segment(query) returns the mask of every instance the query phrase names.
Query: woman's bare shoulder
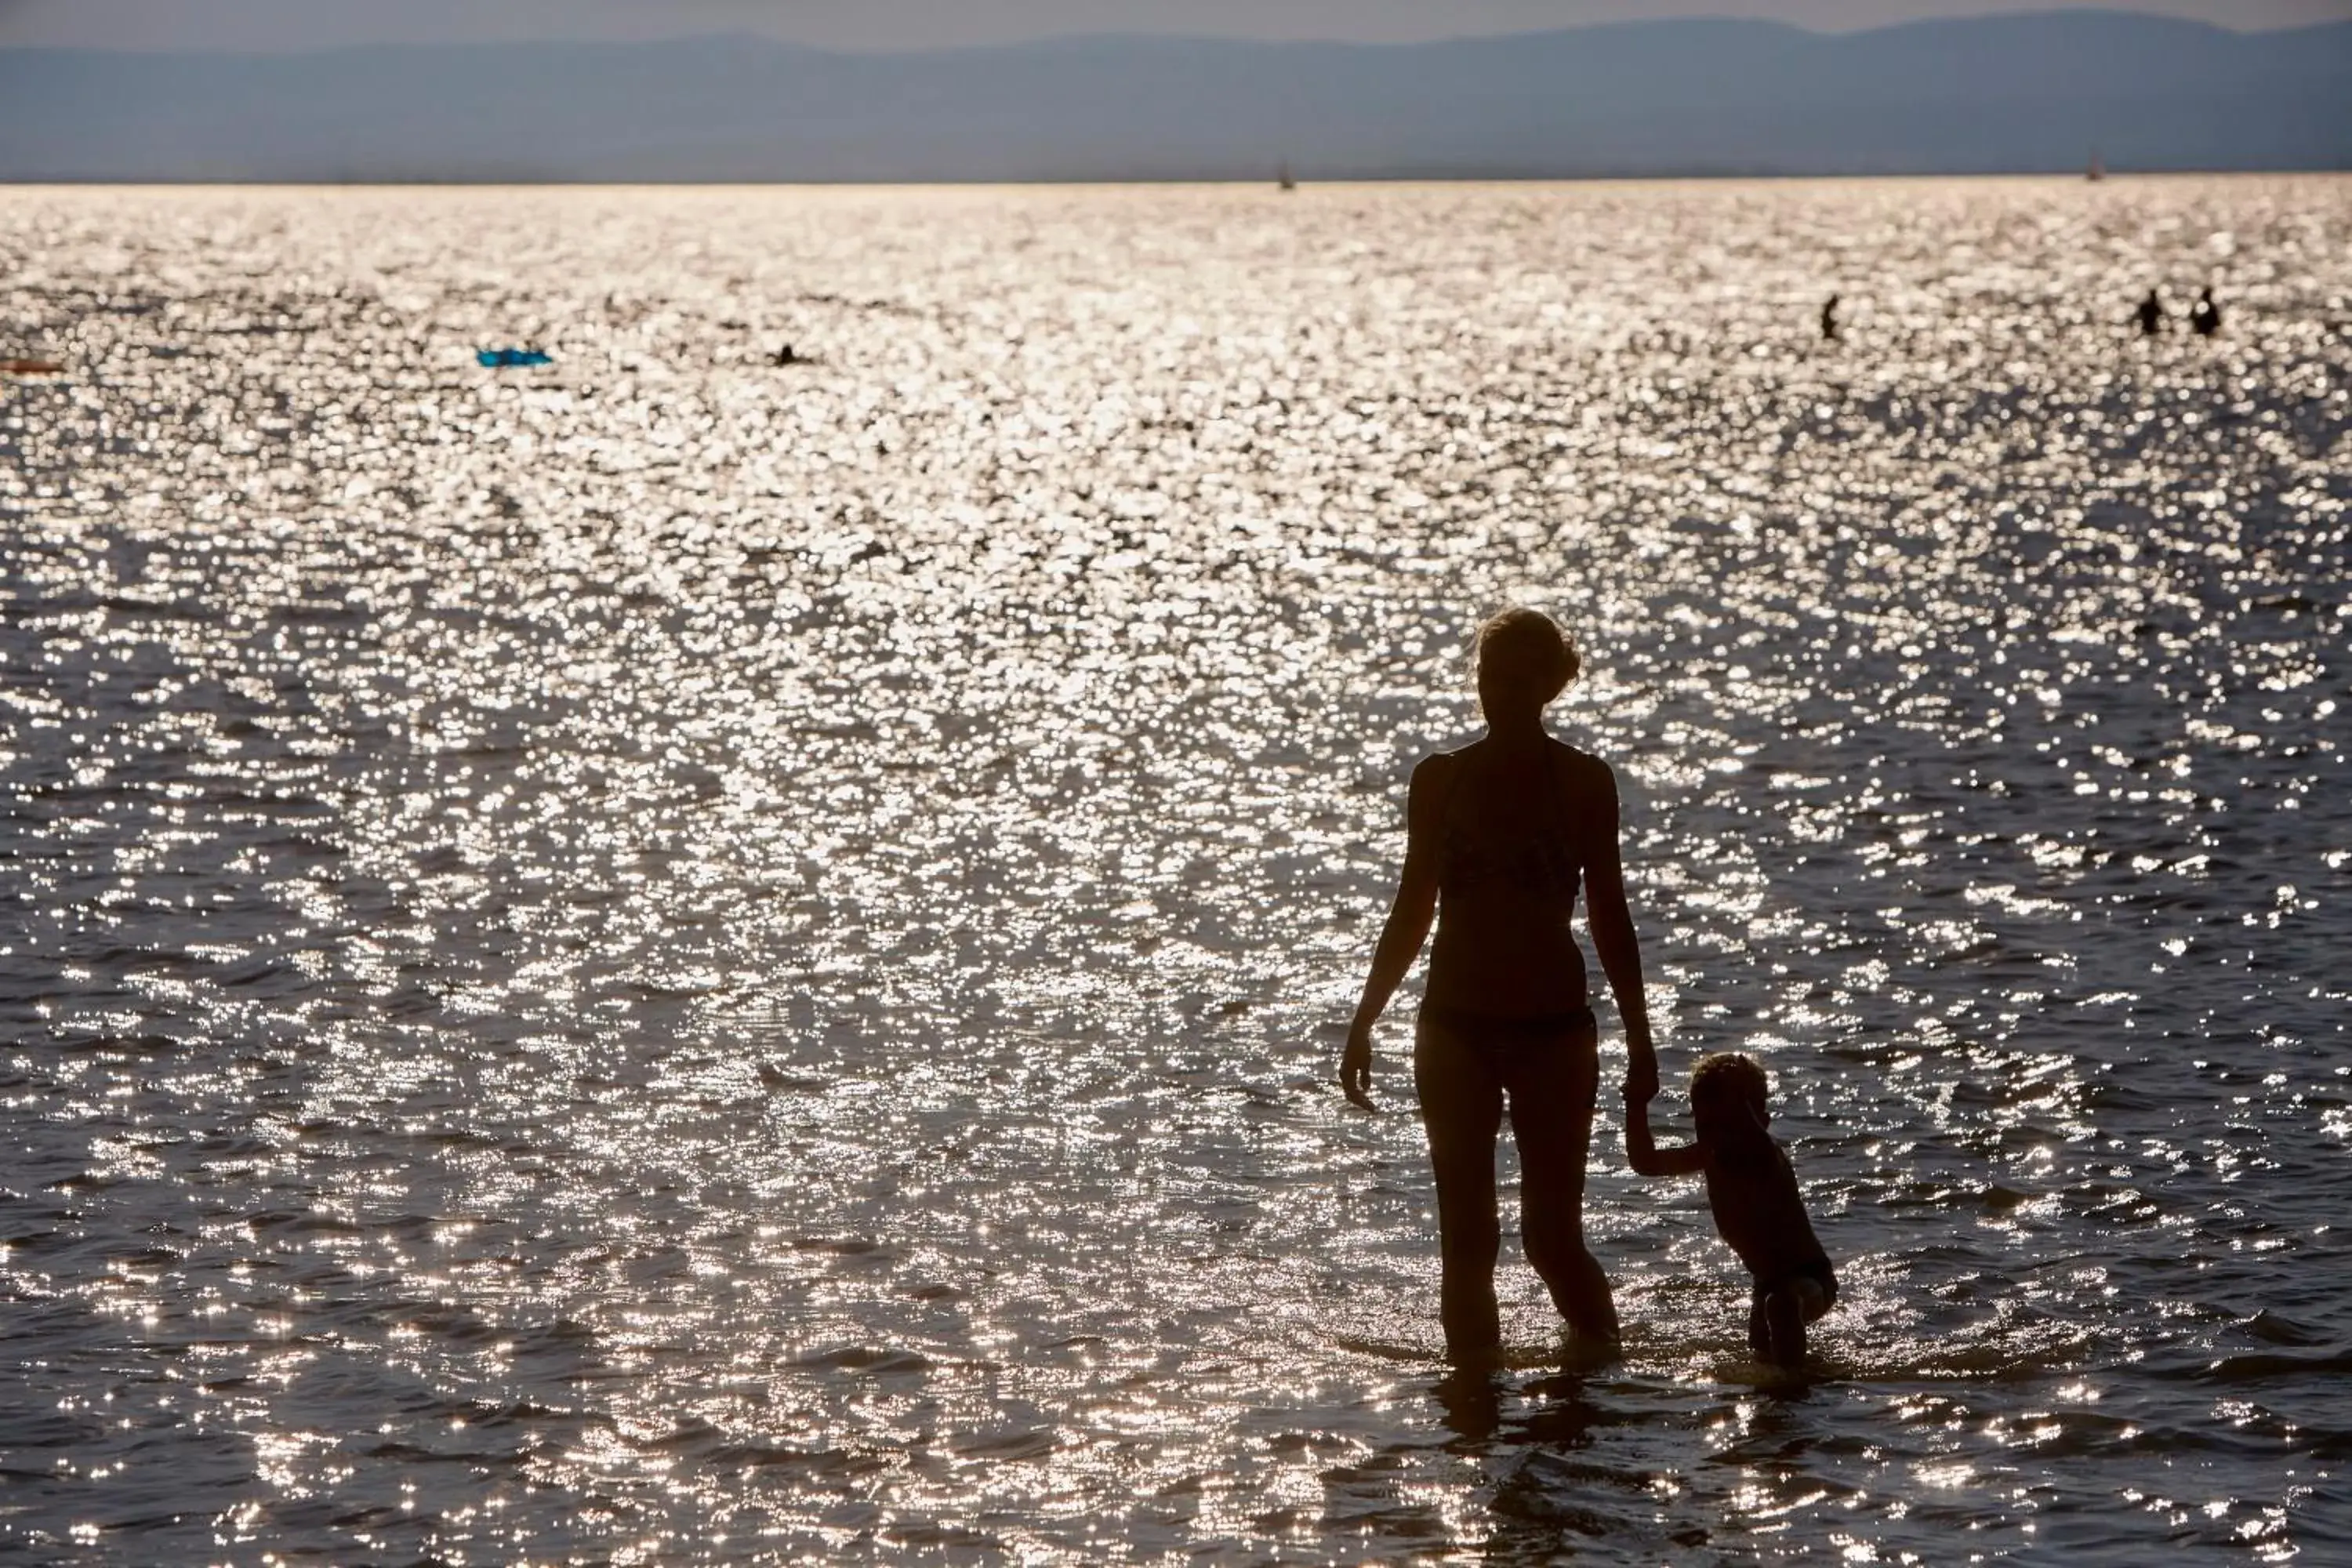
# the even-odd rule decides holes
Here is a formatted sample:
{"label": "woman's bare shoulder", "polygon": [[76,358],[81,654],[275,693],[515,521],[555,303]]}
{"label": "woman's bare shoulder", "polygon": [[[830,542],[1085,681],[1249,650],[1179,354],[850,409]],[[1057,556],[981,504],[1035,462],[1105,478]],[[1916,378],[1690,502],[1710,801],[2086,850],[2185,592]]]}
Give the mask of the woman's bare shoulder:
{"label": "woman's bare shoulder", "polygon": [[1425,777],[1433,782],[1442,781],[1451,776],[1459,769],[1476,748],[1476,742],[1453,751],[1434,752],[1424,756],[1415,764],[1414,774],[1415,779]]}
{"label": "woman's bare shoulder", "polygon": [[1410,778],[1408,809],[1411,821],[1418,828],[1435,826],[1445,803],[1453,795],[1461,752],[1432,752],[1416,763]]}
{"label": "woman's bare shoulder", "polygon": [[1426,754],[1414,764],[1410,780],[1412,790],[1416,797],[1446,788],[1455,774],[1462,753],[1439,752]]}

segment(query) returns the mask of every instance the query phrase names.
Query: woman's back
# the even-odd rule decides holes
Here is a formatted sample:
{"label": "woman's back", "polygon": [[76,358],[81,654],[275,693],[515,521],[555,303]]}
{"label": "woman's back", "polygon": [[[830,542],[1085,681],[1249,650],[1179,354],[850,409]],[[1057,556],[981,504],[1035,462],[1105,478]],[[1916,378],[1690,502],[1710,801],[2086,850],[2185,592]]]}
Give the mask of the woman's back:
{"label": "woman's back", "polygon": [[1552,1016],[1587,1006],[1584,964],[1570,926],[1595,832],[1614,832],[1612,794],[1591,787],[1595,760],[1548,737],[1536,746],[1502,746],[1490,738],[1457,752],[1433,757],[1423,765],[1439,767],[1433,830],[1439,899],[1429,1003],[1449,1011],[1498,1017]]}

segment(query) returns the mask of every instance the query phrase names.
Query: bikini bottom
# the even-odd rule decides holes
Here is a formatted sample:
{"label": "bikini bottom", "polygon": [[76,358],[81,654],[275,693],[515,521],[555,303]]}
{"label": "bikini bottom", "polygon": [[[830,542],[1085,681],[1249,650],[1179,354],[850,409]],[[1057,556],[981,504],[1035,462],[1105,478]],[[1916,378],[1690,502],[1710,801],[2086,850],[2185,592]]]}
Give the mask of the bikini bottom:
{"label": "bikini bottom", "polygon": [[1486,1056],[1580,1041],[1590,1043],[1597,1040],[1598,1023],[1590,1006],[1528,1016],[1492,1016],[1457,1008],[1423,1005],[1417,1016],[1424,1028],[1439,1031],[1458,1045]]}

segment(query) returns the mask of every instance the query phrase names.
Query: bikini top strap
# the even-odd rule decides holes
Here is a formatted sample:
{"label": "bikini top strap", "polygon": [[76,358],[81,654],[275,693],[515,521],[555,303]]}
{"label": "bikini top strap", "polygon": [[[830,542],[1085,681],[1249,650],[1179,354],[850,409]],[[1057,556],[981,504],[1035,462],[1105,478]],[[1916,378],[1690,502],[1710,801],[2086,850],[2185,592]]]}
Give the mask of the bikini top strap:
{"label": "bikini top strap", "polygon": [[1573,762],[1571,749],[1563,744],[1547,760],[1551,791],[1550,811],[1560,840],[1574,855],[1577,871],[1581,872],[1583,839],[1570,805],[1573,790],[1573,778],[1563,771]]}
{"label": "bikini top strap", "polygon": [[1460,808],[1462,798],[1468,784],[1468,775],[1471,765],[1468,747],[1450,754],[1452,763],[1446,796],[1440,812],[1441,838],[1450,840],[1460,826]]}

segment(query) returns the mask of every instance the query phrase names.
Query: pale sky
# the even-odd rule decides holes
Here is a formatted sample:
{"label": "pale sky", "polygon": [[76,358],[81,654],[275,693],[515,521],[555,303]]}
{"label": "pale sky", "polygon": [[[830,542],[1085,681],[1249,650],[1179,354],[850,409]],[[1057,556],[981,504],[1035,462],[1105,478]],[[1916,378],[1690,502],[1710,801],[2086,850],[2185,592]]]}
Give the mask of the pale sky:
{"label": "pale sky", "polygon": [[2352,19],[2352,0],[0,0],[0,47],[34,45],[291,51],[371,41],[426,42],[530,38],[638,38],[751,31],[821,46],[856,49],[940,47],[1074,34],[1146,33],[1197,36],[1401,41],[1690,16],[1762,17],[1828,31],[1930,17],[2086,6],[2167,14],[2248,30]]}

